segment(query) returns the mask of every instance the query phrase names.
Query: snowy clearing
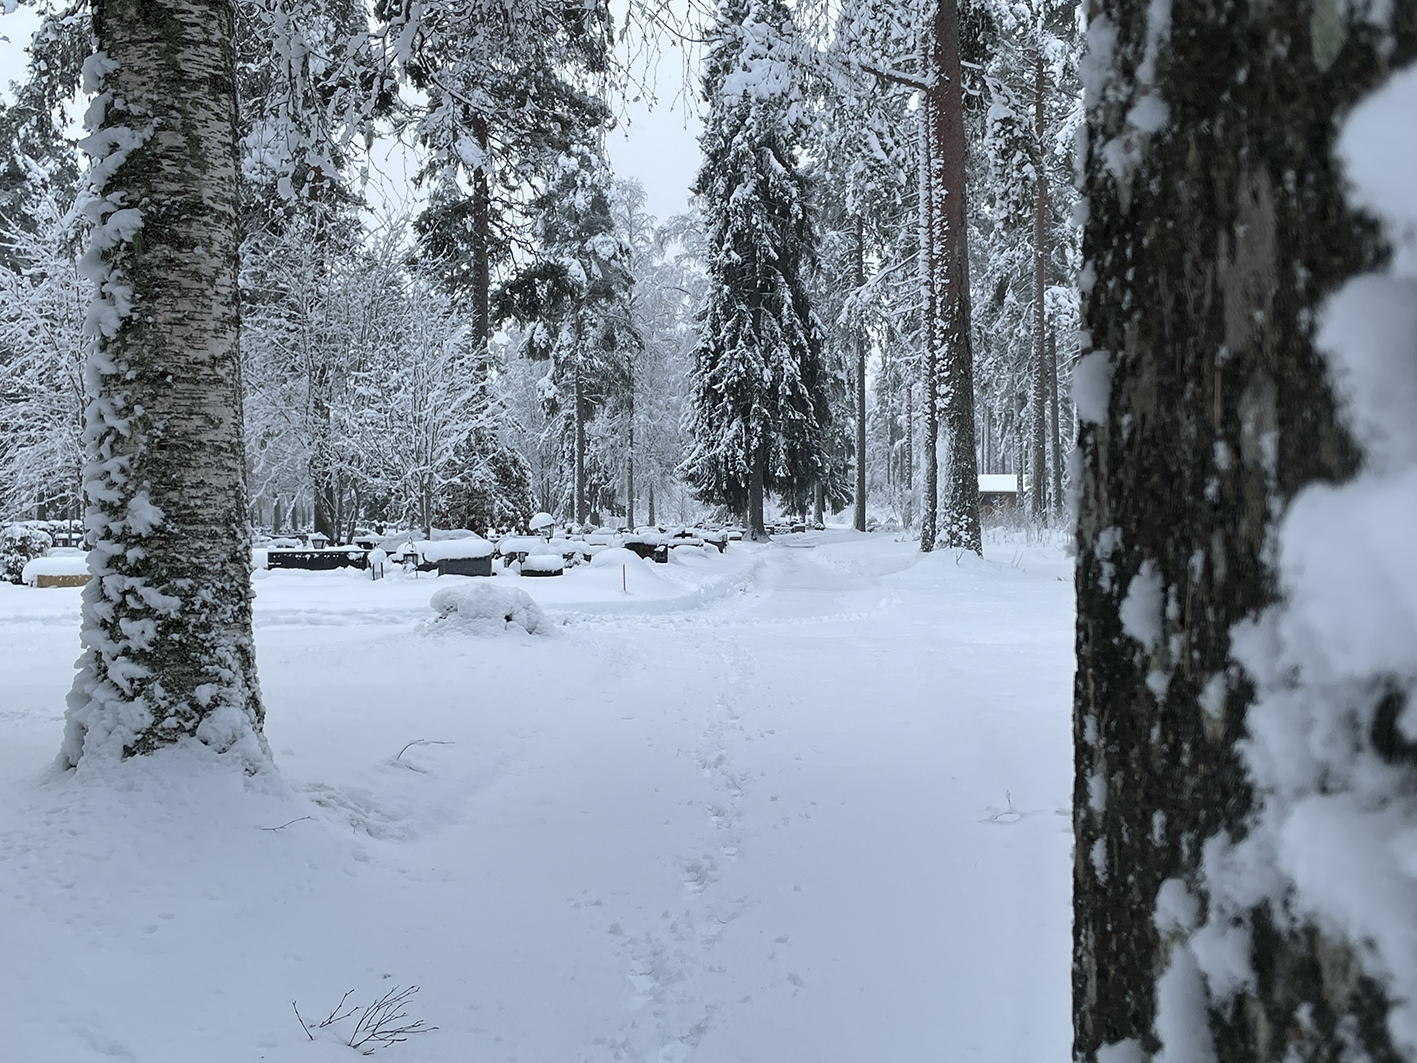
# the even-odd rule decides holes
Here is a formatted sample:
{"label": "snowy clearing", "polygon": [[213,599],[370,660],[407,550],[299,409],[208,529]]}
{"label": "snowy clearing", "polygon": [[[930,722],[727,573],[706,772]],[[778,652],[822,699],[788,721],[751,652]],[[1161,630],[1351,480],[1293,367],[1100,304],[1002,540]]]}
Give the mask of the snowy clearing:
{"label": "snowy clearing", "polygon": [[[213,769],[202,746],[62,775],[52,767],[77,646],[79,590],[0,586],[0,987],[7,1059],[245,1061],[362,1059],[344,1045],[362,1008],[394,987],[420,986],[407,1014],[437,1028],[375,1053],[390,1060],[971,1060],[1028,1063],[1069,1058],[1072,563],[1055,547],[992,546],[985,560],[834,530],[636,566],[580,566],[557,579],[494,578],[527,591],[553,622],[552,636],[435,626],[432,592],[470,579],[395,576],[377,583],[356,571],[257,573],[256,625],[267,732],[281,775],[265,781]],[[314,1028],[350,989],[354,1016],[306,1036],[291,1006]]]}

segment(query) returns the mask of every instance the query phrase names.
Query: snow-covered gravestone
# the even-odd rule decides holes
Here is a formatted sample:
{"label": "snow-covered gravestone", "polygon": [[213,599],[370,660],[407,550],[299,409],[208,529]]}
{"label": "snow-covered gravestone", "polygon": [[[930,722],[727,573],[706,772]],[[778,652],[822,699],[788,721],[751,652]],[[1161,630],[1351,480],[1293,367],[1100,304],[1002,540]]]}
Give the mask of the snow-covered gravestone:
{"label": "snow-covered gravestone", "polygon": [[160,5],[107,5],[95,22],[98,50],[85,62],[84,88],[94,96],[86,118],[92,236],[82,264],[97,293],[89,309],[84,483],[92,581],[84,588],[80,667],[69,700],[61,761],[73,767],[90,758],[120,759],[192,737],[221,752],[232,751],[250,773],[268,765],[251,630],[250,540],[245,472],[237,283],[240,238],[234,7],[178,0]]}
{"label": "snow-covered gravestone", "polygon": [[550,622],[529,594],[519,588],[502,585],[500,581],[467,583],[440,589],[432,596],[430,604],[439,615],[432,630],[458,629],[478,633],[499,633],[516,626],[529,634],[548,634],[552,629]]}

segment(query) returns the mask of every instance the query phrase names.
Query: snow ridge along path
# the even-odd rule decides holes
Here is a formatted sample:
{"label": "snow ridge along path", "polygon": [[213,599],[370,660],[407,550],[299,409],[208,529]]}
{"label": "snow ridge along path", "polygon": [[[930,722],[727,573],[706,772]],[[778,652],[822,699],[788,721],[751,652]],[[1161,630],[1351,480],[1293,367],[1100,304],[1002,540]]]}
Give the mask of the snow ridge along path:
{"label": "snow ridge along path", "polygon": [[317,1023],[348,989],[359,1009],[394,986],[420,985],[408,1011],[438,1029],[376,1053],[377,1058],[434,1061],[974,1060],[1003,1063],[1067,1058],[1069,1030],[1071,565],[1058,548],[996,544],[983,560],[832,530],[630,572],[585,569],[552,580],[517,580],[559,625],[557,636],[429,634],[429,597],[446,579],[363,581],[340,574],[273,573],[257,582],[256,638],[278,776],[247,781],[193,750],[173,750],[100,775],[52,770],[77,643],[77,591],[0,587],[0,954],[0,1009],[16,1060],[311,1061],[363,1058],[340,1043],[353,1019],[305,1036],[290,1007]]}

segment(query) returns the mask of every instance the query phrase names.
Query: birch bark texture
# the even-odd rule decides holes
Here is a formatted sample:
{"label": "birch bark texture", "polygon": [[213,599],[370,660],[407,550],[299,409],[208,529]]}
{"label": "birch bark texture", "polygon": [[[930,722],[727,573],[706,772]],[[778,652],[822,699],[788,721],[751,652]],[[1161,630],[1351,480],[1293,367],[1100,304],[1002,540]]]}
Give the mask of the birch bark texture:
{"label": "birch bark texture", "polygon": [[86,368],[86,520],[92,581],[84,588],[80,669],[69,697],[61,761],[74,767],[91,758],[122,759],[191,738],[240,758],[249,773],[269,764],[251,631],[250,559],[239,348],[238,255],[238,154],[234,8],[228,0],[99,0],[92,9],[96,51],[86,65],[86,87],[99,93],[88,115],[92,235],[84,263],[98,289],[88,320],[93,343]]}
{"label": "birch bark texture", "polygon": [[[1333,145],[1343,114],[1413,50],[1417,8],[1398,2],[1389,38],[1360,11],[1324,0],[1217,6],[1200,0],[1091,0],[1087,38],[1083,346],[1087,353],[1073,375],[1079,430],[1074,829],[1073,1057],[1078,1063],[1395,1060],[1384,991],[1358,962],[1367,946],[1335,925],[1321,926],[1253,882],[1246,903],[1226,909],[1210,891],[1232,843],[1254,828],[1253,810],[1266,799],[1247,775],[1242,749],[1253,737],[1255,690],[1232,633],[1278,599],[1276,534],[1288,505],[1306,486],[1349,479],[1360,457],[1342,421],[1315,337],[1322,305],[1349,277],[1381,264],[1386,252],[1372,221],[1347,209]],[[1367,742],[1358,730],[1334,742]]]}

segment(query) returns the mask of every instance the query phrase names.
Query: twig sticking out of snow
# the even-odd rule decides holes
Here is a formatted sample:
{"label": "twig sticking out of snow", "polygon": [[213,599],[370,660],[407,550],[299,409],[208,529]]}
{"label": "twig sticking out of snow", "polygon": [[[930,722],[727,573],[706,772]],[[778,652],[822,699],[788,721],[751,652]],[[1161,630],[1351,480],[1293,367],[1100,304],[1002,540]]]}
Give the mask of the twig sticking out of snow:
{"label": "twig sticking out of snow", "polygon": [[407,749],[416,745],[451,745],[456,743],[448,741],[418,739],[409,742],[401,749],[399,754],[395,758],[395,762],[398,762]]}
{"label": "twig sticking out of snow", "polygon": [[[346,1046],[363,1051],[363,1055],[372,1055],[377,1047],[386,1047],[405,1041],[413,1034],[431,1032],[439,1027],[426,1025],[423,1019],[406,1022],[408,1016],[406,1005],[421,988],[415,985],[406,988],[394,987],[364,1009],[349,1036],[340,1038]],[[327,1016],[313,1027],[305,1022],[299,1012],[296,1002],[292,1000],[292,1007],[303,1030],[311,1041],[315,1040],[314,1031],[330,1028],[355,1014],[355,1006],[344,1007],[354,990],[348,990]]]}
{"label": "twig sticking out of snow", "polygon": [[307,820],[312,820],[312,816],[307,815],[294,819],[275,827],[260,827],[261,830],[274,832],[282,830],[295,823]]}
{"label": "twig sticking out of snow", "polygon": [[412,1022],[403,1022],[407,1017],[406,1005],[421,987],[415,985],[401,990],[396,986],[365,1009],[346,1043],[351,1048],[360,1049],[367,1044],[372,1046],[363,1054],[372,1054],[374,1045],[387,1047],[406,1040],[412,1034],[429,1032],[438,1028],[426,1026],[421,1018]]}

